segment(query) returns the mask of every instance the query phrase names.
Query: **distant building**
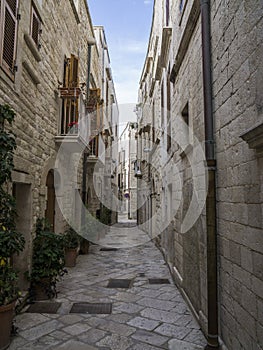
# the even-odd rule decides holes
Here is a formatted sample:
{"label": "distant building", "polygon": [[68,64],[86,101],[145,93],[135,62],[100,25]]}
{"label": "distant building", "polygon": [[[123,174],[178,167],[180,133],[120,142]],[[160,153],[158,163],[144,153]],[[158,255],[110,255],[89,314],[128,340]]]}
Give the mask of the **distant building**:
{"label": "distant building", "polygon": [[137,158],[136,154],[137,148],[136,144],[137,132],[137,122],[128,122],[119,139],[119,150],[118,173],[118,179],[119,199],[120,203],[119,208],[119,213],[127,215],[127,219],[137,219],[137,183],[135,175],[136,173],[136,166]]}

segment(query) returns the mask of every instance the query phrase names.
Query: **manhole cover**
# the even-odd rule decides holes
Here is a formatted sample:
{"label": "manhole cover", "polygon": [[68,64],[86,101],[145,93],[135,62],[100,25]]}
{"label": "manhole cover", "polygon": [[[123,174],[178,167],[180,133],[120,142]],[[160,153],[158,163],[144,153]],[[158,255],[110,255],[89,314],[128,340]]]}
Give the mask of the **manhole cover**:
{"label": "manhole cover", "polygon": [[93,314],[111,314],[112,310],[112,303],[74,303],[70,311],[70,313],[81,313],[86,314],[84,313]]}
{"label": "manhole cover", "polygon": [[170,284],[170,281],[168,279],[156,278],[150,278],[152,279],[147,279],[149,280],[149,284]]}
{"label": "manhole cover", "polygon": [[35,302],[34,304],[30,305],[26,312],[31,313],[39,313],[56,314],[57,312],[57,311],[61,305],[61,303],[55,302]]}
{"label": "manhole cover", "polygon": [[132,281],[131,279],[110,279],[108,284],[107,287],[110,288],[130,288]]}
{"label": "manhole cover", "polygon": [[101,251],[115,251],[119,250],[116,248],[104,247],[99,250]]}

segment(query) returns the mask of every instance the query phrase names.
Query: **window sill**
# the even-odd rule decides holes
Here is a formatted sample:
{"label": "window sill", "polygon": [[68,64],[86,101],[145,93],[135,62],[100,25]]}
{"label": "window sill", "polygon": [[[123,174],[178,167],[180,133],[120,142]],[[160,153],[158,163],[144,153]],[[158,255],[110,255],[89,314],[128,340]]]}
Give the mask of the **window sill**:
{"label": "window sill", "polygon": [[24,36],[25,41],[27,45],[37,62],[40,62],[42,59],[37,48],[36,49],[36,45],[35,43],[31,37],[31,36],[25,33]]}
{"label": "window sill", "polygon": [[24,60],[22,64],[25,69],[29,75],[34,84],[36,85],[40,84],[40,80],[37,75],[37,74],[26,60]]}

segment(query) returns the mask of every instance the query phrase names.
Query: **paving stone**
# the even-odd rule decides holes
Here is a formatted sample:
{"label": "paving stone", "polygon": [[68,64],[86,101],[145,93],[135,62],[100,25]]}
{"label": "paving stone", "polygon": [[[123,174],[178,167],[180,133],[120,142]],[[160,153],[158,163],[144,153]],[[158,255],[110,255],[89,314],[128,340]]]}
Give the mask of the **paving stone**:
{"label": "paving stone", "polygon": [[30,341],[33,340],[37,339],[45,335],[50,333],[55,330],[62,327],[63,325],[57,321],[56,320],[52,320],[39,325],[34,327],[32,327],[21,332],[20,333],[21,336]]}
{"label": "paving stone", "polygon": [[56,350],[97,350],[97,347],[92,346],[81,342],[80,341],[71,340],[53,349]]}
{"label": "paving stone", "polygon": [[134,318],[128,322],[126,323],[137,328],[139,328],[147,330],[152,330],[156,328],[159,324],[159,322],[158,321],[154,321],[146,318],[138,317],[136,317]]}
{"label": "paving stone", "polygon": [[81,321],[82,319],[83,321],[83,318],[77,315],[70,314],[68,315],[64,315],[59,318],[59,322],[60,321],[66,324],[70,325]]}
{"label": "paving stone", "polygon": [[56,330],[58,331],[55,331],[49,334],[53,337],[59,339],[64,340],[64,341],[70,338],[72,336],[60,330]]}
{"label": "paving stone", "polygon": [[8,349],[9,350],[15,350],[21,347],[26,343],[28,342],[23,338],[18,335],[19,336],[13,337],[11,339],[11,343]]}
{"label": "paving stone", "polygon": [[111,298],[114,299],[115,299],[119,301],[131,302],[135,302],[140,299],[140,296],[130,293],[126,292],[127,293],[123,292],[120,292],[118,293]]}
{"label": "paving stone", "polygon": [[112,314],[107,317],[107,319],[117,322],[122,323],[126,323],[133,318],[133,315],[121,313],[119,314]]}
{"label": "paving stone", "polygon": [[55,346],[60,343],[61,343],[61,339],[56,339],[56,338],[49,335],[46,336],[42,337],[41,338],[40,343],[46,345],[46,347],[51,346]]}
{"label": "paving stone", "polygon": [[81,333],[78,337],[79,340],[84,342],[87,343],[95,343],[107,335],[107,332],[103,331],[99,329],[91,329],[86,332],[82,334]]}
{"label": "paving stone", "polygon": [[24,330],[32,327],[42,323],[46,322],[50,320],[48,317],[41,314],[34,314],[22,313],[24,314],[17,315],[15,319],[15,323],[16,327],[18,327],[19,330]]}
{"label": "paving stone", "polygon": [[140,312],[141,316],[155,320],[156,320],[168,323],[174,323],[182,316],[174,312],[169,312],[158,310],[151,308],[146,308]]}
{"label": "paving stone", "polygon": [[[145,297],[150,297],[154,298],[158,296],[159,299],[160,292],[161,294],[160,290],[154,290],[148,289],[144,289],[143,291],[139,293],[140,296]],[[171,294],[169,294],[170,296],[171,299]]]}
{"label": "paving stone", "polygon": [[190,311],[187,305],[182,303],[178,303],[174,308],[173,311],[174,311],[180,314],[190,314]]}
{"label": "paving stone", "polygon": [[163,345],[169,338],[155,334],[151,332],[143,330],[137,330],[132,336],[132,338],[149,344],[159,346]]}
{"label": "paving stone", "polygon": [[140,306],[136,304],[129,303],[125,303],[121,305],[117,307],[116,306],[116,311],[117,310],[128,313],[133,314],[137,313],[143,309],[145,307],[141,306]]}
{"label": "paving stone", "polygon": [[131,350],[159,350],[162,348],[158,347],[158,348],[154,346],[144,343],[139,342],[133,345],[133,346],[128,349]]}
{"label": "paving stone", "polygon": [[204,348],[200,346],[195,344],[192,344],[188,342],[176,339],[173,339],[168,342],[168,349],[171,350],[200,350]]}
{"label": "paving stone", "polygon": [[[161,300],[150,298],[144,298],[142,299],[137,301],[138,304],[143,305],[147,307],[150,307],[162,310],[170,310],[175,307],[176,303],[168,301]],[[186,311],[186,306],[185,309]]]}
{"label": "paving stone", "polygon": [[90,329],[90,328],[91,327],[86,324],[80,323],[76,323],[78,324],[71,325],[64,328],[63,327],[63,331],[69,334],[73,335],[77,335],[82,333]]}
{"label": "paving stone", "polygon": [[129,348],[133,343],[131,339],[115,334],[111,334],[113,335],[107,336],[98,342],[97,341],[96,345],[101,346],[108,346],[111,348],[109,349],[120,350],[125,350]]}
{"label": "paving stone", "polygon": [[186,335],[190,333],[191,331],[191,329],[184,327],[174,325],[165,323],[163,323],[163,324],[154,330],[154,332],[171,337],[177,338],[180,339],[184,339]]}
{"label": "paving stone", "polygon": [[135,332],[135,328],[125,325],[111,321],[105,321],[105,322],[99,325],[100,329],[102,329],[116,334],[128,336]]}
{"label": "paving stone", "polygon": [[198,345],[202,346],[206,345],[206,340],[204,336],[201,331],[196,329],[192,329],[190,333],[186,336],[184,340]]}

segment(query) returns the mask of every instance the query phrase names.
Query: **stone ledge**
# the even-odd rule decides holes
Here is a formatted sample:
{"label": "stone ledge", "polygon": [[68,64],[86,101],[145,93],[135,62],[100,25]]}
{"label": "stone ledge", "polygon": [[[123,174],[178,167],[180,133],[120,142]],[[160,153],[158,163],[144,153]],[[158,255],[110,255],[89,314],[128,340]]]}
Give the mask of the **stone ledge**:
{"label": "stone ledge", "polygon": [[37,62],[40,62],[42,59],[37,48],[35,43],[31,37],[31,36],[26,33],[24,35],[24,39],[27,45]]}
{"label": "stone ledge", "polygon": [[243,140],[247,142],[250,149],[254,149],[258,152],[257,153],[263,154],[263,123],[261,123],[247,130],[246,132],[239,136],[243,139]]}
{"label": "stone ledge", "polygon": [[23,66],[29,75],[35,85],[36,85],[40,84],[40,80],[37,75],[37,74],[34,70],[26,60],[25,59],[22,63]]}

